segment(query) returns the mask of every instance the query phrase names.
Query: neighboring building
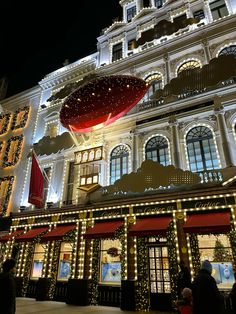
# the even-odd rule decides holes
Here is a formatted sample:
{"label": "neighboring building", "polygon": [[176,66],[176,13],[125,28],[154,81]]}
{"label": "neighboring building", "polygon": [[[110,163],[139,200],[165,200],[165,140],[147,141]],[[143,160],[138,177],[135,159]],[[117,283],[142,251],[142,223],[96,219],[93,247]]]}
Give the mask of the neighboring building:
{"label": "neighboring building", "polygon": [[[98,39],[97,52],[47,75],[39,82],[39,86],[1,102],[3,110],[0,117],[0,133],[2,161],[0,173],[0,189],[2,220],[11,214],[12,222],[10,233],[0,238],[2,250],[1,259],[13,255],[17,260],[18,294],[42,300],[51,299],[79,305],[97,304],[119,306],[125,310],[171,309],[176,299],[176,280],[180,258],[188,263],[193,277],[199,269],[200,261],[206,258],[213,262],[218,288],[227,291],[233,284],[233,273],[236,269],[236,234],[235,229],[236,185],[236,3],[232,0],[203,1],[121,0],[120,4],[123,8],[123,20],[114,22]],[[61,107],[67,96],[79,86],[103,76],[120,74],[142,78],[151,86],[141,101],[124,116],[108,126],[88,133],[76,134],[65,129],[60,122],[59,115]],[[41,165],[48,178],[45,182],[45,208],[37,209],[28,203],[31,159],[30,152],[33,144]]]}

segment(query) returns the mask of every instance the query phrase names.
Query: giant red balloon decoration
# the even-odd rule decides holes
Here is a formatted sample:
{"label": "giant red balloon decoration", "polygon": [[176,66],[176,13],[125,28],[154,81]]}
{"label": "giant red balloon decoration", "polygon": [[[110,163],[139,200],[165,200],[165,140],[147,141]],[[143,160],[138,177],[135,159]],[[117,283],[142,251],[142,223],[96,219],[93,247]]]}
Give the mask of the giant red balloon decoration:
{"label": "giant red balloon decoration", "polygon": [[128,112],[131,108],[135,106],[148,90],[149,86],[145,81],[139,78],[127,75],[113,75],[109,76],[102,76],[97,78],[78,88],[68,96],[62,106],[60,113],[60,121],[64,127],[74,132],[88,132],[96,130],[104,126],[109,125]]}

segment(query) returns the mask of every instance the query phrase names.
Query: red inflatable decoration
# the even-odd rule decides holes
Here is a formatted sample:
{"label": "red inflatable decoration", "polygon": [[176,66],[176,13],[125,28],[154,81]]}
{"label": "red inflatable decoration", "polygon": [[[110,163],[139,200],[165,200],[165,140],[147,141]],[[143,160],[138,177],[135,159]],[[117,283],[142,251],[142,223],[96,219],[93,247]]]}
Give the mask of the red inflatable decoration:
{"label": "red inflatable decoration", "polygon": [[114,75],[112,76],[103,76],[95,79],[80,87],[69,95],[62,106],[60,113],[60,120],[63,126],[68,129],[75,132],[88,132],[96,130],[104,126],[109,125],[128,112],[131,108],[135,106],[144,95],[150,86],[142,79],[126,75]]}

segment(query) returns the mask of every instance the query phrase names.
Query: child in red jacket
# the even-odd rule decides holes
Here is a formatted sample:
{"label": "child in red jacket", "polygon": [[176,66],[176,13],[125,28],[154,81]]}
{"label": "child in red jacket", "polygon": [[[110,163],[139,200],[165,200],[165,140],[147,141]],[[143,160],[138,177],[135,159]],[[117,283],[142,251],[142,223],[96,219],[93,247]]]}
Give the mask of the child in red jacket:
{"label": "child in red jacket", "polygon": [[190,288],[184,288],[182,291],[182,300],[179,300],[177,306],[178,304],[178,310],[180,314],[191,314],[193,313],[192,308],[192,292]]}

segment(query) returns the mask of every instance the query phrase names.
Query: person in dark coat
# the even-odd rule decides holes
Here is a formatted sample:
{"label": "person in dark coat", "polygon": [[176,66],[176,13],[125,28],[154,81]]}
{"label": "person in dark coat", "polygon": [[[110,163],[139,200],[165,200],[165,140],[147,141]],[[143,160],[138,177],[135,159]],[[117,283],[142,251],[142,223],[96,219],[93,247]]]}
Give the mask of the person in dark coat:
{"label": "person in dark coat", "polygon": [[189,269],[185,264],[183,260],[181,260],[179,264],[180,268],[180,272],[178,273],[177,286],[178,298],[181,299],[182,297],[182,290],[185,288],[191,288],[191,275]]}
{"label": "person in dark coat", "polygon": [[16,308],[16,286],[15,282],[14,275],[16,271],[16,263],[14,259],[7,259],[2,265],[2,273],[0,273],[0,313],[5,314],[15,314]]}
{"label": "person in dark coat", "polygon": [[215,279],[211,275],[212,271],[212,267],[211,263],[207,260],[202,262],[200,271],[194,280],[192,284],[193,309],[193,314],[221,314],[223,307],[223,297],[220,292],[217,286]]}

